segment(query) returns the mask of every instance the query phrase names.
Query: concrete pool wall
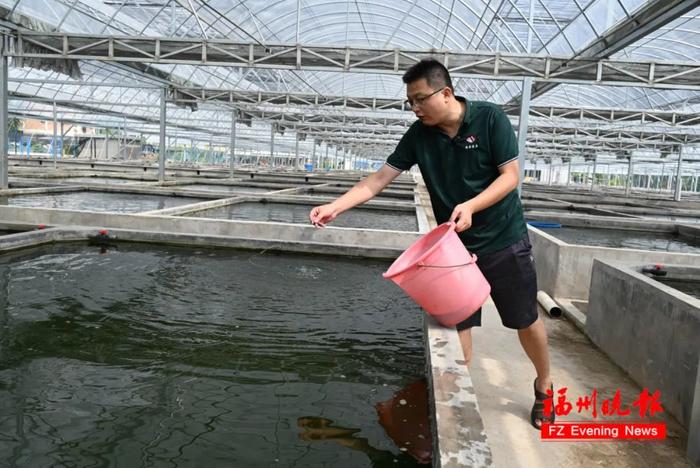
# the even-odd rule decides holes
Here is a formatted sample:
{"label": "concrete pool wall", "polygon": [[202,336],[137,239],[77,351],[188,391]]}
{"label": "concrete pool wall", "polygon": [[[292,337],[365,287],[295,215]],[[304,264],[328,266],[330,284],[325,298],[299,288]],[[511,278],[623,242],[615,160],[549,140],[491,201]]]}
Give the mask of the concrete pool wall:
{"label": "concrete pool wall", "polygon": [[205,219],[168,216],[144,216],[139,214],[103,213],[65,210],[0,206],[0,220],[36,226],[42,224],[52,227],[64,226],[92,228],[94,233],[103,228],[142,232],[154,235],[158,233],[179,236],[193,236],[222,242],[230,247],[253,248],[271,248],[275,246],[281,250],[323,253],[336,253],[340,251],[350,255],[390,258],[395,258],[419,236],[415,233],[396,231],[383,231],[366,229],[334,228],[316,229],[310,225]]}
{"label": "concrete pool wall", "polygon": [[[689,459],[696,464],[700,466],[700,371],[697,371],[694,400],[689,431],[689,440],[687,454]],[[700,369],[700,358],[699,358],[697,367]]]}
{"label": "concrete pool wall", "polygon": [[[456,328],[440,326],[434,319],[425,315],[425,331],[426,355],[428,359],[428,379],[431,391],[433,412],[435,416],[433,466],[442,467],[475,466],[493,466],[493,458],[485,430],[470,373],[465,361],[460,340]],[[421,178],[416,176],[418,184],[416,196],[418,211],[419,231],[424,233],[437,226],[432,210],[427,190]]]}
{"label": "concrete pool wall", "polygon": [[[556,299],[588,301],[591,272],[594,259],[614,261],[690,265],[700,265],[700,254],[664,252],[632,249],[622,249],[568,244],[547,233],[540,229],[528,226],[538,274],[538,287]],[[558,218],[557,222],[565,221],[566,225],[626,229],[636,228],[641,230],[658,228],[659,232],[670,233],[679,232],[673,223],[662,223],[657,226],[650,226],[646,223],[633,220],[602,220],[598,217],[579,218],[577,222],[568,218]],[[696,232],[689,227],[689,232]]]}
{"label": "concrete pool wall", "polygon": [[[662,406],[677,418],[686,429],[694,428],[695,433],[690,432],[688,454],[697,452],[700,439],[698,412],[693,412],[694,400],[700,391],[698,384],[700,349],[698,342],[700,335],[700,301],[641,273],[642,265],[631,265],[596,259],[593,265],[586,325],[586,331],[591,340],[622,368],[642,387],[648,387],[650,391],[660,389]],[[681,276],[692,276],[700,281],[700,267],[674,266],[664,267],[670,278],[676,272]]]}

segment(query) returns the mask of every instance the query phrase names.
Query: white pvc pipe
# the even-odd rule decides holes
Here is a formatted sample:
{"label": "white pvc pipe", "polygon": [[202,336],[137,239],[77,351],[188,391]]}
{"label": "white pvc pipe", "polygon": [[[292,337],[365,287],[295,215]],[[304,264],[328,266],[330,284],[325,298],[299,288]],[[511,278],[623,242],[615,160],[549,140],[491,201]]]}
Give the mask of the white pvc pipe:
{"label": "white pvc pipe", "polygon": [[562,316],[562,311],[556,302],[545,292],[541,290],[537,294],[537,299],[538,303],[542,306],[550,317],[554,318],[558,318]]}

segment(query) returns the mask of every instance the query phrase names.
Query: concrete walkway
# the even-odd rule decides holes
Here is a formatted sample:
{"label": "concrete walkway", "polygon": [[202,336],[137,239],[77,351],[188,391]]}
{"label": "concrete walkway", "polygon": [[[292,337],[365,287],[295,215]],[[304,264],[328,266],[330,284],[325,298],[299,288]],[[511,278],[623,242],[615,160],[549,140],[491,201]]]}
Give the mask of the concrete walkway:
{"label": "concrete walkway", "polygon": [[[529,414],[534,398],[532,387],[535,371],[520,345],[516,332],[502,326],[493,302],[489,300],[483,310],[483,327],[473,330],[474,352],[470,370],[495,466],[512,468],[551,467],[589,467],[593,466],[630,467],[692,467],[685,455],[687,432],[673,420],[667,420],[667,438],[663,441],[563,442],[540,441],[540,433],[529,425]],[[576,410],[576,401],[579,396],[590,395],[595,387],[598,391],[598,422],[610,422],[613,418],[600,416],[600,405],[603,399],[611,398],[617,389],[621,389],[623,409],[638,397],[641,390],[628,376],[602,353],[577,329],[565,319],[551,319],[540,310],[540,316],[545,322],[549,337],[553,378],[556,388],[567,387],[567,399],[575,407],[569,415],[557,419],[563,422],[592,420],[591,414],[579,414]],[[657,413],[653,420],[664,420]],[[625,420],[633,421],[629,415]]]}

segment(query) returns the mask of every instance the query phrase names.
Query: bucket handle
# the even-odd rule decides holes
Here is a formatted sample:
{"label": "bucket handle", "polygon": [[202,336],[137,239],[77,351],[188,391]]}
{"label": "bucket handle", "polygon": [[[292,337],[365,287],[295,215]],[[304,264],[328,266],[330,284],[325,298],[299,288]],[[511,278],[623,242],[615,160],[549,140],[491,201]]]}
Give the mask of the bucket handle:
{"label": "bucket handle", "polygon": [[463,264],[453,265],[427,265],[422,262],[417,262],[417,266],[421,268],[455,268],[467,266],[473,263],[476,263],[478,257],[474,254],[470,254],[471,256],[471,261],[468,262]]}

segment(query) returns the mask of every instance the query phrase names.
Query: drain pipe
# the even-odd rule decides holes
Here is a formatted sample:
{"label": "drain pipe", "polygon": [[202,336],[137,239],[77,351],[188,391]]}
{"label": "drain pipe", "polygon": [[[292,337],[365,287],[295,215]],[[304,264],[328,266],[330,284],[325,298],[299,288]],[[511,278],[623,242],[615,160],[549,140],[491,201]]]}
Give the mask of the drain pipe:
{"label": "drain pipe", "polygon": [[537,299],[538,303],[542,306],[550,317],[555,318],[560,318],[562,315],[562,311],[560,307],[556,303],[546,292],[541,290],[537,292]]}

